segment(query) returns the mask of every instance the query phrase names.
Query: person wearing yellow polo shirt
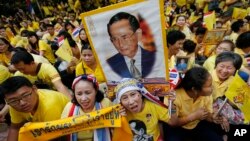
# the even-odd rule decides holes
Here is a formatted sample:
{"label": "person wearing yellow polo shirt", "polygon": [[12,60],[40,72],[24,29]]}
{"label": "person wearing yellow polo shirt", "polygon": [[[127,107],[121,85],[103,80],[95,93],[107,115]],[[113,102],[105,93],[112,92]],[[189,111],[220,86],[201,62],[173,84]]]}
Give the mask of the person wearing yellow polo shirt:
{"label": "person wearing yellow polo shirt", "polygon": [[168,32],[167,36],[167,40],[168,54],[169,68],[174,68],[176,64],[175,63],[175,57],[180,51],[183,45],[183,43],[185,39],[185,34],[178,30],[175,30]]}
{"label": "person wearing yellow polo shirt", "polygon": [[250,84],[250,66],[245,57],[246,56],[250,54],[250,31],[246,31],[248,32],[245,32],[239,35],[239,36],[236,41],[236,48],[235,53],[237,53],[241,56],[243,60],[243,64],[242,65],[241,70],[247,74],[249,76],[245,78],[244,78],[247,82],[249,86]]}
{"label": "person wearing yellow polo shirt", "polygon": [[216,57],[215,64],[215,71],[214,69],[211,73],[213,81],[213,93],[212,95],[214,100],[219,97],[225,96],[224,95],[229,85],[232,82],[233,78],[234,74],[235,76],[236,71],[240,69],[242,62],[242,58],[238,54],[231,52],[223,52]]}
{"label": "person wearing yellow polo shirt", "polygon": [[229,35],[229,39],[233,41],[235,43],[237,39],[240,34],[247,31],[248,29],[248,24],[243,21],[245,20],[239,19],[237,21],[233,22],[231,26],[231,30],[234,31]]}
{"label": "person wearing yellow polo shirt", "polygon": [[[176,114],[179,119],[177,127],[173,128],[174,127],[168,127],[167,132],[165,133],[167,137],[167,141],[171,141],[194,140],[200,140],[200,139],[208,141],[222,141],[222,135],[219,134],[210,126],[213,125],[220,128],[220,125],[214,123],[220,123],[224,128],[228,130],[228,126],[224,125],[222,117],[218,116],[217,117],[213,116],[212,99],[211,95],[212,93],[212,78],[208,71],[204,68],[200,67],[194,67],[187,71],[184,78],[181,82],[180,87],[176,91],[176,98],[173,103],[176,110]],[[164,100],[164,104],[168,104],[167,96]]]}
{"label": "person wearing yellow polo shirt", "polygon": [[[9,108],[7,104],[5,103],[4,98],[3,100],[1,96],[0,99],[0,122],[4,122],[5,121],[5,117],[7,114],[9,110]],[[12,76],[13,75],[9,72],[8,68],[0,64],[0,73],[1,71],[0,76],[0,84],[1,84],[6,80]]]}
{"label": "person wearing yellow polo shirt", "polygon": [[50,63],[54,64],[56,60],[55,59],[55,55],[54,57],[53,51],[50,45],[48,44],[43,40],[39,40],[39,39],[36,33],[34,32],[30,32],[28,36],[29,42],[33,51],[34,49],[37,52],[39,52],[39,55],[43,56],[48,59]]}
{"label": "person wearing yellow polo shirt", "polygon": [[55,33],[54,26],[52,24],[48,24],[46,25],[47,33],[44,34],[42,38],[42,40],[46,41],[46,43],[50,44],[51,41],[55,41],[54,40],[58,33],[56,31]]}
{"label": "person wearing yellow polo shirt", "polygon": [[232,41],[228,40],[224,40],[220,42],[217,46],[215,50],[215,54],[211,56],[204,62],[203,67],[207,69],[210,73],[213,69],[214,71],[215,66],[215,62],[216,56],[223,52],[227,52],[229,51],[233,52],[235,47],[235,45]]}
{"label": "person wearing yellow polo shirt", "polygon": [[43,89],[37,89],[36,86],[32,85],[30,81],[24,77],[20,76],[15,76],[8,79],[2,83],[1,88],[1,93],[3,93],[5,101],[10,107],[9,111],[11,118],[11,127],[10,125],[7,141],[18,141],[18,134],[19,130],[25,123],[30,122],[43,122],[55,120],[60,119],[61,114],[65,106],[69,101],[67,97],[60,93],[55,91]]}
{"label": "person wearing yellow polo shirt", "polygon": [[94,75],[97,79],[98,82],[101,83],[105,82],[105,79],[100,66],[96,60],[91,48],[90,45],[86,45],[82,47],[81,52],[81,57],[82,61],[76,66],[76,76],[78,76],[84,74],[90,74]]}
{"label": "person wearing yellow polo shirt", "polygon": [[71,97],[71,93],[70,92],[65,86],[62,82],[59,74],[55,68],[51,64],[41,63],[34,62],[34,59],[30,53],[23,51],[17,51],[13,56],[11,60],[11,62],[18,71],[20,72],[19,75],[27,77],[28,76],[36,77],[36,80],[37,84],[44,84],[51,88],[56,90],[62,93],[68,97],[70,98]]}

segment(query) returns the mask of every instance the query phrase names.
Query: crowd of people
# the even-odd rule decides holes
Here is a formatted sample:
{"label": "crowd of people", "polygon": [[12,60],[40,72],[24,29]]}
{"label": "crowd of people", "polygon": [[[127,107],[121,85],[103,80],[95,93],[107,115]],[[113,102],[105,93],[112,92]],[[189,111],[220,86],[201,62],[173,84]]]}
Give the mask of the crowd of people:
{"label": "crowd of people", "polygon": [[[166,92],[156,91],[155,95],[159,97],[165,105],[169,105],[169,100],[173,101],[172,109],[168,109],[153,102],[148,97],[144,97],[145,89],[140,81],[140,77],[147,77],[147,72],[141,69],[152,67],[152,58],[156,57],[154,51],[150,50],[139,44],[137,34],[141,27],[135,16],[121,12],[112,17],[107,25],[110,40],[118,51],[116,55],[106,60],[112,69],[123,78],[115,88],[115,99],[109,99],[106,93],[108,87],[100,64],[90,44],[79,15],[82,11],[89,11],[77,1],[69,0],[68,3],[61,3],[53,9],[44,9],[45,18],[41,19],[33,14],[28,14],[19,9],[15,16],[1,17],[0,24],[0,123],[6,122],[9,126],[8,141],[17,141],[19,129],[27,122],[45,122],[73,116],[81,115],[117,104],[121,104],[120,114],[127,118],[132,132],[134,141],[181,141],[185,140],[228,141],[235,139],[234,135],[235,129],[249,129],[249,123],[244,122],[244,114],[233,102],[227,101],[227,106],[231,115],[225,112],[218,113],[218,106],[225,102],[225,93],[236,76],[240,76],[250,88],[250,14],[249,1],[245,0],[165,0],[164,5],[165,30],[167,34],[164,40],[166,40],[168,53],[165,58],[168,62],[168,68],[175,68],[181,72],[183,78],[175,90],[170,90]],[[216,21],[212,28],[217,29],[227,29],[223,38],[217,45],[208,45],[203,43],[203,39],[208,29],[204,23],[204,13],[215,11]],[[59,137],[55,140],[98,141],[96,130],[88,130],[72,134],[68,137]],[[67,39],[72,53],[72,59],[68,62],[59,57],[55,53],[59,47],[58,41],[60,37]],[[141,60],[138,74],[131,72],[131,68],[125,67],[129,63],[128,59],[136,58],[138,50],[143,54],[147,54],[146,58],[140,56]],[[249,13],[243,18],[232,18],[234,7],[245,9]],[[112,137],[112,129],[102,128],[102,132],[106,135],[104,140],[109,141]],[[76,28],[80,29],[77,37],[73,35]],[[131,54],[131,49],[136,50],[135,54]],[[123,62],[112,59],[122,58]],[[125,36],[124,31],[132,31]],[[177,58],[181,58],[178,64]]]}

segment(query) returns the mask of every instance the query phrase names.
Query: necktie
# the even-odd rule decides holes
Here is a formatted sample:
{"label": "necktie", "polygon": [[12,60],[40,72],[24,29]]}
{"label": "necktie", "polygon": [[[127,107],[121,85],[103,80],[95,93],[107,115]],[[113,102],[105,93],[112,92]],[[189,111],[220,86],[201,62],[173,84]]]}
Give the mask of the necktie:
{"label": "necktie", "polygon": [[134,64],[135,62],[134,58],[133,60],[132,58],[130,61],[130,71],[133,78],[137,79],[141,78],[141,74]]}

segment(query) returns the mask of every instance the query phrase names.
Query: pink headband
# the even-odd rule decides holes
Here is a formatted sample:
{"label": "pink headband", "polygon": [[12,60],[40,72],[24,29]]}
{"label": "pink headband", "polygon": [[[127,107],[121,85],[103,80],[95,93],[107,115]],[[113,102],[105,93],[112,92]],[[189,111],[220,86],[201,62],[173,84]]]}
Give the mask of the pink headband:
{"label": "pink headband", "polygon": [[80,80],[86,80],[91,82],[95,85],[97,89],[99,89],[99,85],[96,79],[93,75],[89,75],[83,74],[85,75],[81,75],[75,78],[72,84],[72,89],[74,92],[75,86]]}

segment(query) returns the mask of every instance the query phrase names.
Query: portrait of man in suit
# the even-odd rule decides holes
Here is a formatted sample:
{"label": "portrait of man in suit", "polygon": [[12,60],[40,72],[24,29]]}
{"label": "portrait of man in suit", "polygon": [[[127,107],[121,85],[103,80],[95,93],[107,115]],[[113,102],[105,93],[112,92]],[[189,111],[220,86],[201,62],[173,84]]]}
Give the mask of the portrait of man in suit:
{"label": "portrait of man in suit", "polygon": [[108,35],[109,33],[110,39],[110,40],[118,52],[118,53],[112,56],[106,60],[109,65],[113,71],[121,77],[124,78],[124,77],[129,78],[134,78],[138,79],[147,77],[150,73],[151,72],[155,62],[155,51],[149,51],[143,48],[139,43],[140,34],[141,34],[140,24],[136,17],[128,13],[124,12],[119,12],[111,17],[107,25]]}

